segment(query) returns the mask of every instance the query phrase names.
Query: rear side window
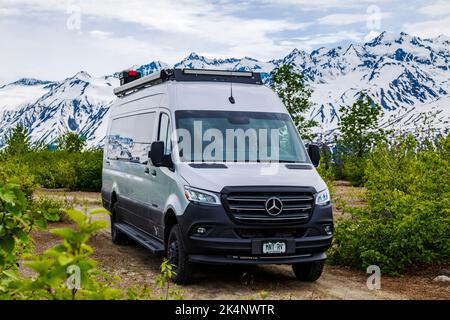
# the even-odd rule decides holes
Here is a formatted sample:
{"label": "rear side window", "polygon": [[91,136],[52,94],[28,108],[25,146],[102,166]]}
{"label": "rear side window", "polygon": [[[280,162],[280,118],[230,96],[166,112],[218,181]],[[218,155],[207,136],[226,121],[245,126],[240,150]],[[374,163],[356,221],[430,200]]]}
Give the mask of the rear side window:
{"label": "rear side window", "polygon": [[165,113],[161,113],[160,116],[160,120],[158,134],[158,141],[163,141],[164,143],[165,149],[165,153],[166,155],[170,154],[171,150],[170,128],[170,120],[169,116]]}
{"label": "rear side window", "polygon": [[155,112],[143,113],[113,119],[108,140],[107,159],[122,160],[142,163],[147,161],[152,139],[153,130],[155,125]]}

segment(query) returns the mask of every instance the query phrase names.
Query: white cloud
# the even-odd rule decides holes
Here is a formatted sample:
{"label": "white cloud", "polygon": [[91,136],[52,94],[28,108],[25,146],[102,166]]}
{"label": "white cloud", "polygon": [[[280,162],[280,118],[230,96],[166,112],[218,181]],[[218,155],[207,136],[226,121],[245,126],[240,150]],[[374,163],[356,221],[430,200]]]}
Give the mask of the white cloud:
{"label": "white cloud", "polygon": [[6,17],[11,16],[20,15],[21,11],[19,9],[13,8],[8,8],[0,7],[0,17]]}
{"label": "white cloud", "polygon": [[446,15],[450,15],[450,2],[448,0],[444,1],[440,1],[431,5],[425,6],[421,8],[417,11],[428,16],[434,17]]}
{"label": "white cloud", "polygon": [[329,15],[319,18],[318,21],[319,24],[330,25],[347,25],[356,23],[365,22],[367,19],[368,15],[364,14],[331,14],[333,15]]}
{"label": "white cloud", "polygon": [[110,32],[103,31],[99,30],[93,30],[88,32],[93,37],[99,39],[107,39],[111,37],[112,33]]}
{"label": "white cloud", "polygon": [[445,35],[450,36],[450,16],[440,19],[436,19],[410,24],[403,24],[403,28],[406,32],[410,34],[419,36],[423,38],[429,38],[436,37],[440,35]]}
{"label": "white cloud", "polygon": [[[113,52],[118,55],[123,56],[130,56],[137,60],[132,63],[136,64],[139,62],[143,64],[149,62],[149,56],[153,56],[162,57],[162,61],[168,63],[175,63],[179,57],[181,53],[176,51],[174,52],[167,50],[167,51],[162,47],[154,46],[151,42],[147,42],[138,40],[132,36],[119,37],[109,32],[98,30],[89,31],[90,36],[96,40],[94,45],[97,49],[109,52]],[[122,66],[122,68],[132,67],[132,64],[126,66]]]}
{"label": "white cloud", "polygon": [[262,2],[268,4],[274,5],[274,6],[278,5],[295,6],[298,8],[308,10],[328,10],[338,8],[350,8],[354,9],[357,8],[362,9],[366,8],[370,5],[381,5],[389,2],[393,0],[317,0],[313,1],[309,0],[258,0],[258,2]]}
{"label": "white cloud", "polygon": [[[371,18],[371,14],[333,14],[322,17],[318,19],[318,24],[329,25],[341,26],[348,25],[358,23],[366,23]],[[380,19],[386,18],[390,17],[391,14],[387,12],[380,12]]]}
{"label": "white cloud", "polygon": [[83,1],[73,1],[66,3],[53,0],[42,1],[30,0],[2,0],[11,6],[23,8],[23,13],[48,11],[67,15],[68,4],[79,7],[82,19],[87,16],[96,18],[113,23],[124,23],[136,25],[155,33],[159,32],[164,33],[165,37],[157,36],[160,47],[167,47],[168,43],[164,39],[173,39],[174,43],[190,41],[193,46],[201,48],[205,46],[222,50],[223,56],[230,55],[242,56],[251,55],[260,58],[270,58],[281,53],[280,49],[272,39],[269,34],[292,30],[299,30],[309,26],[309,22],[294,22],[286,19],[258,18],[242,18],[228,12],[239,12],[240,3],[236,4],[231,8],[227,3],[213,3],[207,0],[187,1],[172,1],[154,0],[150,3],[142,0]]}
{"label": "white cloud", "polygon": [[[383,23],[382,28],[396,32],[407,31],[412,34],[446,33],[449,24],[447,17],[441,17],[438,22],[426,21],[419,23],[417,15],[405,13],[409,7],[417,7],[417,4],[403,3],[399,0],[394,4],[387,0],[197,0],[109,0],[66,0],[0,0],[0,31],[3,43],[11,44],[0,51],[0,67],[6,67],[13,70],[7,74],[12,77],[35,76],[40,78],[59,79],[83,69],[98,75],[106,74],[136,64],[159,60],[172,64],[177,62],[192,51],[218,58],[248,56],[264,60],[268,60],[282,57],[296,47],[306,50],[352,41],[361,42],[370,31],[358,24],[366,22],[368,6],[374,5],[392,13],[392,18]],[[446,2],[428,2],[424,1],[421,12],[431,17],[441,11]],[[74,8],[80,11],[81,21],[80,30],[69,30],[66,23]]]}
{"label": "white cloud", "polygon": [[339,31],[340,32],[325,34],[317,34],[313,36],[297,37],[287,41],[283,41],[282,44],[287,47],[295,47],[306,51],[310,51],[319,47],[336,44],[344,41],[359,42],[363,41],[365,35],[359,32],[355,32]]}

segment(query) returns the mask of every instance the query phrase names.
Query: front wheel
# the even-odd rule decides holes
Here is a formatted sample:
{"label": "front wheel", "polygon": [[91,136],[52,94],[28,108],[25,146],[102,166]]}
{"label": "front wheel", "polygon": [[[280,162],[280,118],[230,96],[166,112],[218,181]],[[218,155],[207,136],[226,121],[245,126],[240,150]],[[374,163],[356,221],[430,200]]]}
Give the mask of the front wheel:
{"label": "front wheel", "polygon": [[169,264],[173,265],[173,269],[174,275],[172,279],[175,283],[182,284],[188,283],[192,280],[192,276],[193,264],[189,260],[188,255],[185,250],[182,240],[181,230],[178,225],[174,225],[171,230],[169,235],[167,253],[167,259]]}
{"label": "front wheel", "polygon": [[115,224],[117,221],[117,206],[115,202],[112,206],[111,211],[110,219],[111,229],[111,234],[112,242],[117,245],[125,245],[128,243],[128,239],[126,235],[116,228]]}
{"label": "front wheel", "polygon": [[317,262],[312,262],[296,264],[292,265],[292,268],[295,275],[298,280],[303,281],[309,282],[313,282],[319,279],[323,271],[324,265],[324,261],[315,261]]}

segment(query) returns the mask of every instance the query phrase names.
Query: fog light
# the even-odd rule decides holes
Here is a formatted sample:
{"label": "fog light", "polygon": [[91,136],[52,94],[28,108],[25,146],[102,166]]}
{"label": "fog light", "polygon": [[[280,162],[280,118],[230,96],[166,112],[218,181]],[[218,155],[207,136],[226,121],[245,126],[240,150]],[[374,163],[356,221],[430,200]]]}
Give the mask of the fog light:
{"label": "fog light", "polygon": [[198,227],[197,229],[197,233],[202,235],[206,233],[206,229],[203,227]]}
{"label": "fog light", "polygon": [[323,227],[324,231],[328,234],[326,235],[331,235],[333,231],[332,228],[332,226],[330,225],[326,225]]}

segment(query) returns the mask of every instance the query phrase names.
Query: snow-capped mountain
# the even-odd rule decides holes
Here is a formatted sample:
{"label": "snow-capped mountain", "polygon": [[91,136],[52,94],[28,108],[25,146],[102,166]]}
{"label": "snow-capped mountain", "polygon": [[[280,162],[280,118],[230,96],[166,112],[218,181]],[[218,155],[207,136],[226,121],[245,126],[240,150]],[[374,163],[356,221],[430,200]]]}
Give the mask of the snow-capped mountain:
{"label": "snow-capped mountain", "polygon": [[11,111],[14,111],[23,106],[34,101],[46,93],[56,84],[55,82],[38,80],[29,78],[24,78],[9,84],[0,87],[0,114]]}
{"label": "snow-capped mountain", "polygon": [[6,139],[10,130],[20,123],[29,129],[33,141],[44,141],[48,143],[52,142],[62,134],[68,131],[73,131],[83,134],[88,140],[88,145],[93,146],[101,144],[106,133],[104,124],[105,116],[114,97],[111,90],[119,83],[117,78],[110,76],[95,78],[84,71],[82,71],[60,82],[51,83],[44,85],[24,82],[19,85],[8,85],[0,88],[0,99],[3,103],[2,97],[8,95],[10,96],[16,92],[28,92],[28,101],[24,98],[18,101],[16,105],[11,105],[1,114],[0,129],[0,145]]}
{"label": "snow-capped mountain", "polygon": [[[178,68],[195,68],[261,71],[264,81],[269,82],[269,72],[281,64],[293,64],[296,71],[303,74],[308,85],[313,90],[312,99],[314,105],[309,116],[320,122],[319,132],[330,133],[337,127],[339,118],[339,106],[353,103],[362,90],[385,108],[385,117],[380,125],[414,128],[427,116],[432,115],[432,125],[439,131],[448,131],[450,124],[450,38],[445,36],[429,39],[423,39],[403,33],[399,35],[384,33],[366,44],[353,44],[345,47],[327,48],[320,48],[309,53],[295,49],[285,57],[265,62],[248,57],[223,59],[211,59],[192,53],[173,67]],[[89,146],[101,145],[105,135],[107,114],[111,103],[115,98],[112,92],[113,87],[118,86],[117,73],[101,77],[94,77],[83,71],[60,82],[45,81],[34,79],[23,79],[0,87],[0,146],[4,143],[9,131],[20,122],[29,129],[33,141],[52,142],[61,134],[69,130],[78,132],[87,137]],[[132,67],[147,75],[170,66],[160,61],[155,61],[145,65]]]}

